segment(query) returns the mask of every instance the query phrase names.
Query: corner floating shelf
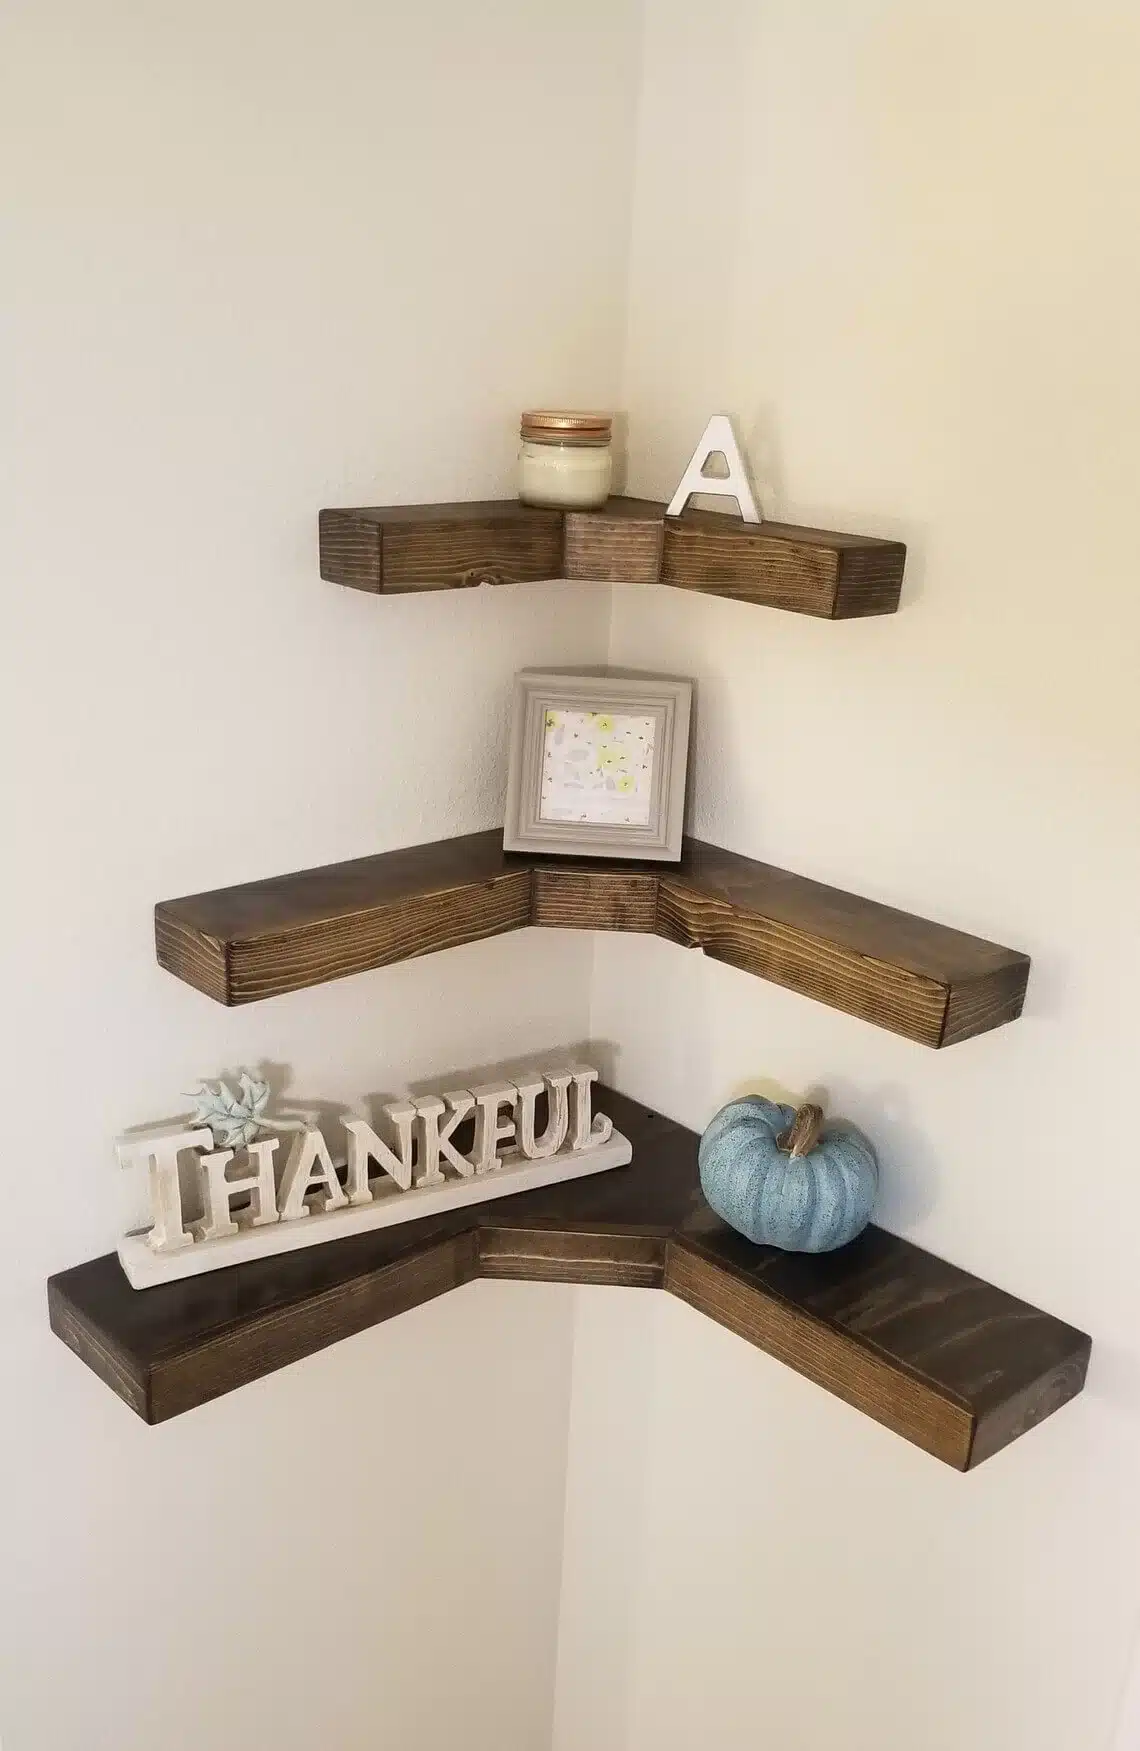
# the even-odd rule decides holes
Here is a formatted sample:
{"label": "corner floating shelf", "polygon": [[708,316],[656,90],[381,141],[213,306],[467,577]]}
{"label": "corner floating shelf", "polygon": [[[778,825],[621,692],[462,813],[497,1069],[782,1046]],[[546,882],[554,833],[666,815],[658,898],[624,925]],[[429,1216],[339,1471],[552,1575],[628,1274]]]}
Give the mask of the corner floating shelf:
{"label": "corner floating shelf", "polygon": [[597,512],[564,512],[525,506],[515,500],[375,508],[325,509],[319,516],[320,572],[327,581],[375,593],[443,590],[485,584],[522,583],[558,578],[593,581],[662,584],[831,619],[887,614],[898,608],[906,549],[900,542],[768,522],[752,526],[722,514],[692,510],[670,519],[661,503],[617,497]]}
{"label": "corner floating shelf", "polygon": [[893,1235],[873,1227],[840,1252],[812,1257],[753,1247],[714,1217],[699,1193],[697,1135],[610,1090],[601,1104],[634,1145],[634,1161],[626,1168],[414,1223],[141,1291],[131,1290],[113,1253],[63,1272],[48,1281],[50,1319],[54,1332],[147,1423],[164,1421],[478,1277],[611,1284],[666,1290],[947,1464],[969,1470],[1047,1417],[1083,1389],[1091,1342],[1083,1333]]}
{"label": "corner floating shelf", "polygon": [[[700,1194],[695,1134],[608,1090],[604,1106],[635,1147],[631,1167],[137,1292],[111,1254],[56,1275],[47,1284],[53,1331],[146,1422],[161,1422],[480,1276],[663,1288],[950,1466],[970,1470],[1082,1391],[1091,1345],[1085,1334],[874,1226],[841,1251],[816,1257],[754,1247],[714,1217]],[[169,971],[223,1004],[247,1003],[531,925],[654,933],[921,1043],[940,1048],[996,1027],[1020,1015],[1030,966],[1026,955],[690,839],[678,867],[509,856],[491,831],[158,904],[155,914],[157,959]],[[758,527],[695,511],[674,520],[650,502],[616,498],[594,513],[534,509],[514,501],[320,512],[321,576],[375,594],[557,578],[664,584],[833,619],[892,613],[898,605],[906,549],[900,543],[766,523]]]}
{"label": "corner floating shelf", "polygon": [[1021,1012],[1030,964],[1026,955],[700,842],[688,839],[678,867],[592,860],[580,863],[504,854],[499,831],[490,831],[160,903],[155,912],[157,959],[173,974],[226,1006],[251,1002],[531,925],[653,933],[931,1047],[947,1046],[1015,1019]]}

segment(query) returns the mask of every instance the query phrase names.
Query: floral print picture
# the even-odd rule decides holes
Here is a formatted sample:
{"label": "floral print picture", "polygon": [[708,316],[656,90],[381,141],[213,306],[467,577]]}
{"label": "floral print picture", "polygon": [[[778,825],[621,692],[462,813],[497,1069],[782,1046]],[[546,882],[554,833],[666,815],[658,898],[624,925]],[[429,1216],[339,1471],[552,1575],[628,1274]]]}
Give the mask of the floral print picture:
{"label": "floral print picture", "polygon": [[656,717],[644,715],[549,709],[545,715],[539,819],[546,822],[584,822],[607,825],[646,826],[650,824]]}

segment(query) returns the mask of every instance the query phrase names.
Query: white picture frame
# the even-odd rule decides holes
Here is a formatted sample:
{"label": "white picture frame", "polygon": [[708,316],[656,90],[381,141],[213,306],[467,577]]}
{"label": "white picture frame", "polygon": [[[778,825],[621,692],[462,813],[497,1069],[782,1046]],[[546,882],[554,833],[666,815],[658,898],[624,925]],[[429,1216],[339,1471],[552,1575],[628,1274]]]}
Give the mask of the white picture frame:
{"label": "white picture frame", "polygon": [[506,851],[679,863],[682,847],[692,694],[691,679],[606,669],[568,670],[524,670],[515,677],[504,842]]}

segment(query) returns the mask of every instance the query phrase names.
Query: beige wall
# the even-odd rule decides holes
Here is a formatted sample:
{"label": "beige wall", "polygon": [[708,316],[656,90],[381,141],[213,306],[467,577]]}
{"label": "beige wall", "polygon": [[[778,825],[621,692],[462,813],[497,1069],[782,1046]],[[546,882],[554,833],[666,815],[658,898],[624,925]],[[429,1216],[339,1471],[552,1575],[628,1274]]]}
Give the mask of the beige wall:
{"label": "beige wall", "polygon": [[[618,396],[637,46],[631,7],[587,0],[557,18],[515,0],[475,8],[434,0],[399,9],[352,0],[197,0],[189,6],[8,0],[0,9],[1,568],[5,613],[4,1048],[7,1191],[0,1243],[0,1742],[7,1751],[374,1751],[375,1746],[541,1751],[549,1739],[569,1380],[570,1292],[479,1284],[155,1431],[142,1426],[48,1333],[43,1284],[49,1272],[108,1249],[141,1206],[110,1148],[118,1129],[172,1112],[195,1077],[262,1060],[287,1069],[296,1094],[337,1100],[581,1037],[588,1023],[590,950],[584,937],[512,937],[231,1013],[176,983],[154,965],[150,912],[156,898],[491,825],[501,817],[509,676],[526,661],[601,659],[608,631],[608,595],[557,586],[379,603],[318,581],[317,507],[511,492],[517,409],[528,400]],[[529,120],[574,103],[591,124],[523,150]]]}
{"label": "beige wall", "polygon": [[[779,1751],[1091,1751],[1108,1743],[1140,1604],[1140,1278],[1135,1265],[1140,1176],[1128,1118],[1135,1078],[1140,765],[1135,483],[1140,471],[1139,16],[1133,8],[785,0],[718,5],[701,35],[681,0],[648,0],[626,379],[637,489],[667,494],[711,410],[737,412],[770,513],[906,538],[910,549],[902,614],[838,627],[686,596],[615,590],[612,660],[691,672],[699,684],[694,827],[710,839],[1030,950],[1035,967],[1024,1021],[939,1055],[647,938],[598,939],[593,1031],[616,1043],[620,1085],[697,1126],[744,1087],[821,1088],[882,1145],[884,1222],[1095,1333],[1089,1391],[1064,1414],[963,1481],[676,1304],[655,1306],[652,1328],[614,1296],[608,1324],[579,1324],[577,1369],[627,1368],[648,1408],[642,1523],[625,1531],[631,1572],[591,1600],[592,1625],[566,1592],[558,1751],[781,1747]],[[597,1383],[578,1389],[571,1443],[571,1525],[606,1526],[606,1480],[572,1458],[606,1442]],[[579,1691],[592,1667],[592,1636],[632,1647],[621,1681],[598,1695],[593,1737],[574,1731]],[[614,1334],[630,1320],[636,1366]]]}

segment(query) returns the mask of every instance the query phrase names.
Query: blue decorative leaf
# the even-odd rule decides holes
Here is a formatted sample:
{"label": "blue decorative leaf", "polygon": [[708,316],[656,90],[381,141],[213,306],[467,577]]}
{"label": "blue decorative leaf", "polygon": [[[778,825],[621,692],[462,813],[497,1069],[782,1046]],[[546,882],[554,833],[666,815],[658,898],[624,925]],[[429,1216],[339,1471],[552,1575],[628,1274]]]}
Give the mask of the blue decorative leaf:
{"label": "blue decorative leaf", "polygon": [[223,1148],[234,1148],[250,1144],[260,1131],[269,1128],[264,1117],[269,1097],[269,1085],[243,1070],[239,1079],[240,1097],[222,1080],[212,1087],[206,1082],[188,1098],[193,1101],[192,1122],[197,1126],[208,1128],[216,1145]]}

